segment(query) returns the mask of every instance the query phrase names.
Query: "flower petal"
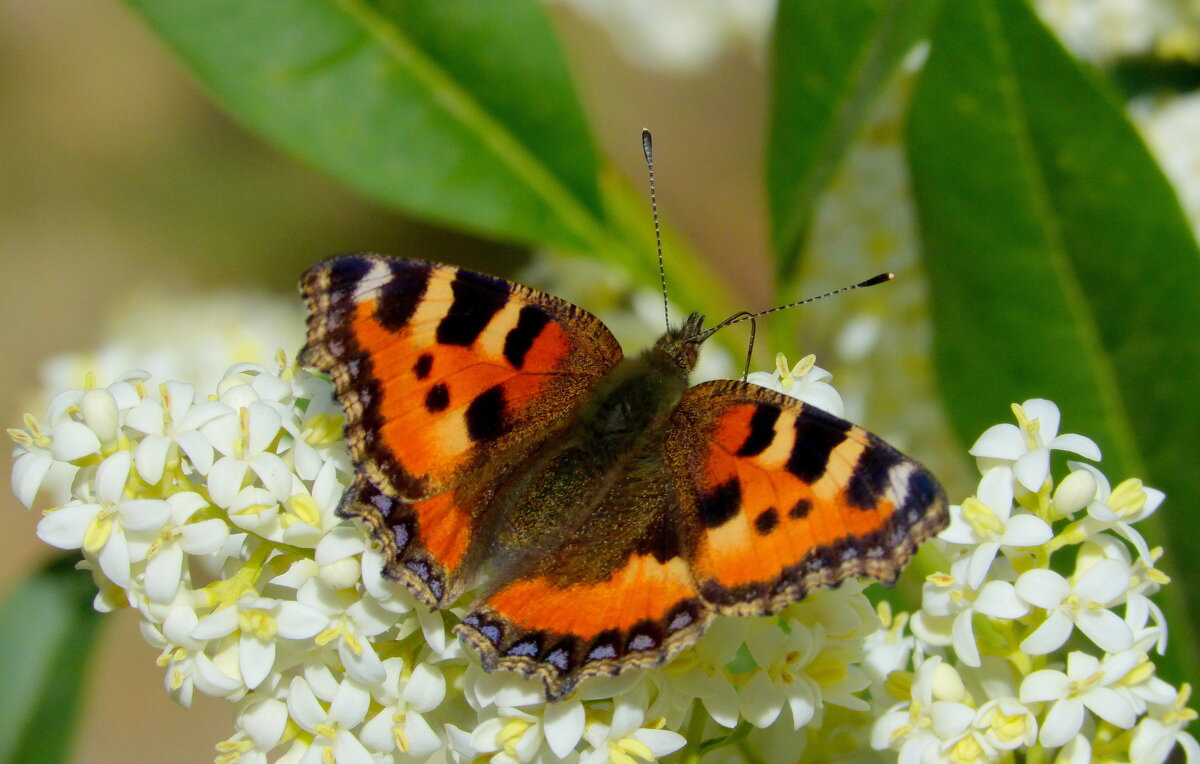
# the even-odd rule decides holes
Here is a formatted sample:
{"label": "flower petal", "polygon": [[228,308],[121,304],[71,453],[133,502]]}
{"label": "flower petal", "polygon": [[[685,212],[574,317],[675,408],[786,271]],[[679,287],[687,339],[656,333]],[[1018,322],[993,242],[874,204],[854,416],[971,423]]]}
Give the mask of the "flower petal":
{"label": "flower petal", "polygon": [[683,747],[687,741],[683,736],[669,730],[661,729],[639,729],[633,733],[633,737],[647,747],[657,758],[665,756]]}
{"label": "flower petal", "polygon": [[1082,703],[1096,715],[1114,725],[1123,729],[1129,729],[1133,727],[1137,717],[1135,710],[1129,701],[1117,691],[1108,687],[1095,687],[1081,696]]}
{"label": "flower petal", "polygon": [[1071,679],[1062,672],[1051,670],[1038,670],[1025,677],[1020,686],[1019,699],[1022,703],[1056,701],[1066,697],[1070,690]]}
{"label": "flower petal", "polygon": [[147,562],[143,585],[150,601],[160,603],[169,603],[174,597],[180,585],[183,562],[183,551],[177,543],[168,543],[161,546],[158,551]]}
{"label": "flower petal", "polygon": [[1107,652],[1115,653],[1130,649],[1133,643],[1133,635],[1127,623],[1110,610],[1096,610],[1086,609],[1079,612],[1075,621],[1077,627],[1099,647]]}
{"label": "flower petal", "polygon": [[990,581],[981,589],[975,603],[975,610],[993,618],[1010,619],[1020,618],[1028,614],[1030,608],[1019,598],[1013,585],[1003,581]]}
{"label": "flower petal", "polygon": [[1062,746],[1078,734],[1082,726],[1085,715],[1083,703],[1079,699],[1069,698],[1055,702],[1047,714],[1041,728],[1040,737],[1042,744],[1049,747],[1057,747]]}
{"label": "flower petal", "polygon": [[287,705],[290,717],[303,728],[310,732],[314,731],[316,727],[326,722],[328,716],[306,681],[300,677],[294,677],[290,683],[287,698]]}
{"label": "flower petal", "polygon": [[329,618],[318,610],[302,603],[289,601],[284,601],[280,604],[276,620],[279,636],[289,639],[307,639],[313,637],[329,624]]}
{"label": "flower petal", "polygon": [[1024,435],[1019,428],[1012,424],[1005,423],[992,426],[982,434],[969,451],[972,456],[1011,460],[1015,460],[1027,451]]}
{"label": "flower petal", "polygon": [[104,460],[99,466],[95,475],[95,493],[101,504],[116,505],[123,497],[132,464],[132,454],[128,451],[118,451]]}
{"label": "flower petal", "polygon": [[953,625],[953,642],[955,651],[962,662],[971,667],[977,667],[981,665],[980,656],[973,631],[972,616],[972,611],[968,609],[963,611],[956,616]]}
{"label": "flower petal", "polygon": [[1075,586],[1074,591],[1081,601],[1086,603],[1093,602],[1101,604],[1107,604],[1117,599],[1125,593],[1130,583],[1130,571],[1128,566],[1119,560],[1107,559],[1095,564],[1082,575]]}
{"label": "flower petal", "polygon": [[118,505],[118,512],[122,526],[131,531],[142,532],[155,531],[163,527],[170,518],[172,510],[171,504],[164,500],[154,499],[135,499],[122,502]]}
{"label": "flower petal", "polygon": [[253,689],[259,686],[270,673],[273,667],[276,651],[276,644],[274,640],[260,640],[254,637],[243,634],[239,641],[239,668],[247,688]]}
{"label": "flower petal", "polygon": [[134,459],[136,470],[140,478],[149,485],[156,485],[162,479],[171,442],[170,438],[160,435],[150,435],[143,439],[137,446],[134,452]]}
{"label": "flower petal", "polygon": [[1024,601],[1034,606],[1049,609],[1058,607],[1071,592],[1071,588],[1068,582],[1059,574],[1049,570],[1036,568],[1023,573],[1015,584],[1015,591]]}
{"label": "flower petal", "polygon": [[1043,655],[1054,651],[1063,645],[1072,632],[1073,622],[1068,616],[1058,610],[1054,610],[1049,613],[1048,618],[1021,642],[1020,649],[1031,655]]}
{"label": "flower petal", "polygon": [[1045,449],[1037,449],[1028,452],[1019,457],[1013,466],[1013,472],[1019,483],[1032,493],[1039,491],[1049,475],[1050,459],[1049,451]]}
{"label": "flower petal", "polygon": [[24,453],[17,457],[13,467],[12,478],[13,489],[18,499],[26,509],[30,509],[45,477],[53,463],[53,459],[49,455],[42,453]]}
{"label": "flower petal", "polygon": [[1100,461],[1102,457],[1101,451],[1096,443],[1091,439],[1079,434],[1068,433],[1055,437],[1047,443],[1047,448],[1051,449],[1068,451],[1093,461]]}
{"label": "flower petal", "polygon": [[37,528],[37,536],[46,543],[59,549],[77,549],[81,547],[88,529],[101,507],[95,504],[69,504],[47,513],[39,522]]}
{"label": "flower petal", "polygon": [[1057,405],[1050,400],[1037,398],[1026,401],[1020,405],[1029,421],[1039,420],[1038,434],[1044,443],[1057,436],[1060,425],[1060,411]]}
{"label": "flower petal", "polygon": [[565,758],[578,744],[582,737],[586,720],[586,715],[581,702],[576,698],[567,701],[548,705],[544,715],[544,734],[551,751],[560,758]]}
{"label": "flower petal", "polygon": [[742,717],[758,728],[766,728],[775,722],[782,710],[784,703],[784,697],[773,685],[765,672],[759,671],[754,674],[749,683],[743,687],[739,697]]}
{"label": "flower petal", "polygon": [[52,436],[51,453],[57,461],[70,462],[99,451],[101,447],[101,441],[94,432],[84,424],[72,420],[68,420],[55,425]]}
{"label": "flower petal", "polygon": [[371,696],[364,688],[352,681],[346,680],[340,683],[330,705],[329,712],[330,719],[346,727],[356,727],[364,721],[370,704]]}
{"label": "flower petal", "polygon": [[1029,514],[1019,514],[1009,519],[1001,541],[1005,546],[1020,547],[1038,546],[1047,542],[1054,536],[1050,525],[1040,518]]}

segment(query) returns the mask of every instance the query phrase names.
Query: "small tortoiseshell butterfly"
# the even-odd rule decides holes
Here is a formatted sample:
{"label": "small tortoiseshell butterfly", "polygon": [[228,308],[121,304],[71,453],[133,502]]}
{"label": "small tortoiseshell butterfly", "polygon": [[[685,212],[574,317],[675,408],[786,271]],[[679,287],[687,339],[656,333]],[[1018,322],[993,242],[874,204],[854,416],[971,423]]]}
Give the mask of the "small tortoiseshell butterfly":
{"label": "small tortoiseshell butterfly", "polygon": [[811,590],[861,574],[892,582],[920,542],[947,525],[947,506],[941,487],[926,469],[863,429],[788,396],[742,381],[714,381],[688,387],[705,332],[696,313],[639,356],[624,358],[618,342],[598,319],[573,304],[525,286],[445,265],[363,254],[334,257],[311,268],[301,284],[311,314],[301,362],[329,373],[346,414],[346,432],[357,473],[337,512],[364,522],[387,555],[386,572],[432,608],[448,607],[466,589],[487,580],[456,631],[479,654],[484,666],[542,678],[550,700],[563,699],[582,678],[661,664],[698,639],[715,614],[772,614]]}

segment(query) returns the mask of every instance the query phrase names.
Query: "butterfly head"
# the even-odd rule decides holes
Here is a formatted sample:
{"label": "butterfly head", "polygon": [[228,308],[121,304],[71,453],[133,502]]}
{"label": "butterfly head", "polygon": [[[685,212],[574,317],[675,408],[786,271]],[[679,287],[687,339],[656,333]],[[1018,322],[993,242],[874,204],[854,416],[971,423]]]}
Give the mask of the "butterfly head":
{"label": "butterfly head", "polygon": [[703,329],[704,316],[699,313],[691,313],[681,327],[669,329],[657,342],[654,349],[656,353],[660,353],[671,359],[684,373],[692,371],[697,362],[700,344],[712,333]]}

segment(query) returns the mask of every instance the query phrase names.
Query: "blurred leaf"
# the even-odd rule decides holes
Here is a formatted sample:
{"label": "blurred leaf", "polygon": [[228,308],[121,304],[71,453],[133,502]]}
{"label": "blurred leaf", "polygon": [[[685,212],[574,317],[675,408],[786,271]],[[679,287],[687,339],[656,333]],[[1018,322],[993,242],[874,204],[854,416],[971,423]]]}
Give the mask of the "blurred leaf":
{"label": "blurred leaf", "polygon": [[[1009,419],[1009,403],[1032,397],[1048,397],[1063,407],[1063,430],[1093,435],[1104,452],[1104,469],[1115,483],[1134,475],[1168,492],[1168,502],[1142,529],[1168,546],[1167,566],[1200,558],[1200,544],[1191,514],[1200,503],[1200,473],[1193,466],[1200,411],[1193,401],[1200,380],[1200,253],[1171,189],[1114,98],[1068,55],[1022,1],[963,0],[945,5],[933,35],[932,50],[910,108],[909,155],[932,288],[938,377],[959,436],[969,444],[991,423]],[[1162,673],[1171,679],[1196,678],[1192,624],[1200,615],[1200,589],[1177,575],[1163,593],[1172,632],[1172,660]],[[1183,597],[1190,597],[1191,619],[1178,608]]]}
{"label": "blurred leaf", "polygon": [[278,145],[367,194],[412,215],[489,236],[568,248],[596,249],[603,246],[603,209],[597,184],[597,157],[556,39],[539,3],[534,0],[486,3],[469,0],[206,0],[127,0],[176,51],[211,93],[238,119]]}
{"label": "blurred leaf", "polygon": [[0,762],[20,762],[24,764],[67,761],[76,728],[83,681],[89,668],[102,616],[92,608],[95,587],[89,574],[73,569],[77,558],[63,556],[20,582],[0,604],[0,709]]}
{"label": "blurred leaf", "polygon": [[819,195],[838,169],[848,147],[873,109],[879,94],[907,52],[924,36],[939,0],[849,0],[817,3],[788,0],[780,4],[775,27],[773,101],[768,150],[767,182],[776,269],[784,283],[794,277]]}

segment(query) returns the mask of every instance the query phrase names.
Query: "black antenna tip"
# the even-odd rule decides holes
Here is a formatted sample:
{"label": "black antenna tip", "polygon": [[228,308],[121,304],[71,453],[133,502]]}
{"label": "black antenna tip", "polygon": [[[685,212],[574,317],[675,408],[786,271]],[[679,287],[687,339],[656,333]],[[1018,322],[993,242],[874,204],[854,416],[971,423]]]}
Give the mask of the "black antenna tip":
{"label": "black antenna tip", "polygon": [[648,164],[652,164],[652,138],[650,130],[646,128],[643,128],[642,133],[642,144],[645,158]]}
{"label": "black antenna tip", "polygon": [[883,283],[894,279],[896,274],[888,272],[879,274],[871,278],[856,285],[856,288],[867,287]]}

